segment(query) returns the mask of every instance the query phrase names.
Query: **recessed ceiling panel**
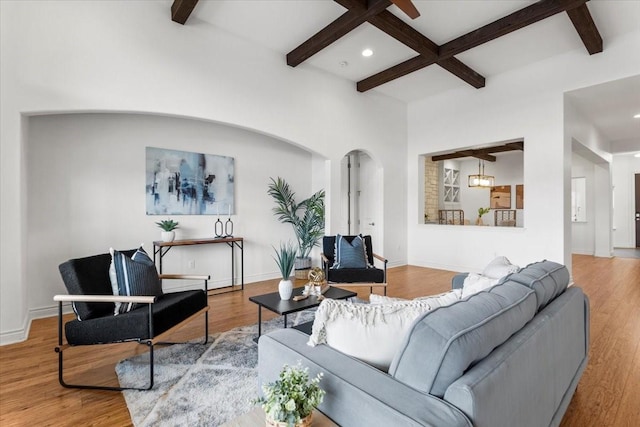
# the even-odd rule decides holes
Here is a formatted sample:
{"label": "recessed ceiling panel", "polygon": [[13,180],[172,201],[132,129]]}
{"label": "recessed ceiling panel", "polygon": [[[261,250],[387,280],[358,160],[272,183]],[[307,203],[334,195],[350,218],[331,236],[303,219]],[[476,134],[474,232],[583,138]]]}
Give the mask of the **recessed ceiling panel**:
{"label": "recessed ceiling panel", "polygon": [[[417,55],[413,50],[369,24],[365,23],[306,61],[306,62],[316,67],[336,74],[354,81],[360,80],[412,57]],[[373,50],[373,55],[368,57],[362,56],[362,51],[366,48]]]}

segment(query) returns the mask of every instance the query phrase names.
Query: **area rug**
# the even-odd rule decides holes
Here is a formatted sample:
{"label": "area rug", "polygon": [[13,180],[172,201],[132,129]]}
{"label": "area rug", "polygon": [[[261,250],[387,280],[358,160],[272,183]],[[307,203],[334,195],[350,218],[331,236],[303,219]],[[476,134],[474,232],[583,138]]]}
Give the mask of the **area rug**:
{"label": "area rug", "polygon": [[[123,392],[133,423],[136,427],[151,426],[218,426],[250,411],[253,407],[251,400],[259,396],[257,377],[258,346],[253,340],[257,335],[257,324],[238,328],[211,336],[207,345],[196,343],[177,344],[165,347],[157,347],[154,353],[155,364],[154,387],[148,391],[127,390]],[[116,372],[121,386],[137,386],[148,384],[148,352],[122,361],[116,365]],[[309,310],[290,317],[294,325],[313,320],[314,312]],[[263,333],[282,327],[282,318],[277,318],[263,323]]]}

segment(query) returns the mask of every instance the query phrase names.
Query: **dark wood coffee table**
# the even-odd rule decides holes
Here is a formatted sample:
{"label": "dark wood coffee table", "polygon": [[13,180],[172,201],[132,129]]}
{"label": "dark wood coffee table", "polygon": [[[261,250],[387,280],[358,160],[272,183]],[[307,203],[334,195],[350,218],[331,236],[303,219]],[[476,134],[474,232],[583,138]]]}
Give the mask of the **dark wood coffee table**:
{"label": "dark wood coffee table", "polygon": [[[284,327],[288,328],[287,319],[287,315],[307,309],[319,306],[321,302],[317,296],[310,296],[303,300],[294,302],[293,297],[302,294],[304,287],[293,288],[292,299],[288,300],[281,300],[278,292],[249,297],[250,301],[258,305],[258,336],[255,341],[261,336],[262,312],[263,307],[273,312],[284,316]],[[357,296],[358,293],[335,287],[330,287],[324,294],[324,298],[337,299],[346,299]],[[310,321],[306,328],[299,328],[306,332],[311,323]]]}

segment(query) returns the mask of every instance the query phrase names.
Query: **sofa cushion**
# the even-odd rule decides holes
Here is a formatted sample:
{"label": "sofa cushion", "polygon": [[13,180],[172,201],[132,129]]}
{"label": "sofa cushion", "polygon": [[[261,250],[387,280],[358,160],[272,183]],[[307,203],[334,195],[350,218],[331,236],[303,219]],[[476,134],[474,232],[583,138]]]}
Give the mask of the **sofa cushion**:
{"label": "sofa cushion", "polygon": [[500,345],[532,319],[536,311],[536,298],[533,290],[514,282],[505,282],[448,306],[439,308],[424,314],[417,319],[407,333],[399,350],[392,361],[389,372],[395,378],[420,391],[442,397],[449,385],[463,374],[467,368],[485,357],[496,347]]}
{"label": "sofa cushion", "polygon": [[152,305],[153,315],[153,337],[149,333],[149,324],[148,305],[145,304],[141,307],[114,317],[113,315],[83,321],[73,320],[65,324],[65,336],[70,345],[85,345],[151,338],[160,334],[199,311],[207,306],[207,294],[202,290],[191,290],[181,292],[167,293],[157,298],[156,302]]}
{"label": "sofa cushion", "polygon": [[528,265],[516,273],[513,273],[504,279],[519,283],[535,291],[537,299],[537,310],[541,310],[552,300],[564,292],[569,283],[570,276],[566,266],[547,260],[533,263]]}
{"label": "sofa cushion", "polygon": [[329,269],[328,281],[335,283],[354,283],[358,282],[369,283],[384,283],[384,270],[377,268],[342,268],[338,269]]}

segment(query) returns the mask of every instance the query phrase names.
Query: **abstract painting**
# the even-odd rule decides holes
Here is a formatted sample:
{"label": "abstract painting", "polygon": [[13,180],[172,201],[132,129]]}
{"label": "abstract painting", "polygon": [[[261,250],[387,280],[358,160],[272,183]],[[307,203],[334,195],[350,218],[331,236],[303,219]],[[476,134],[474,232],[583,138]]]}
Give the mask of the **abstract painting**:
{"label": "abstract painting", "polygon": [[230,157],[151,147],[146,147],[146,215],[230,215],[234,213],[234,158]]}

